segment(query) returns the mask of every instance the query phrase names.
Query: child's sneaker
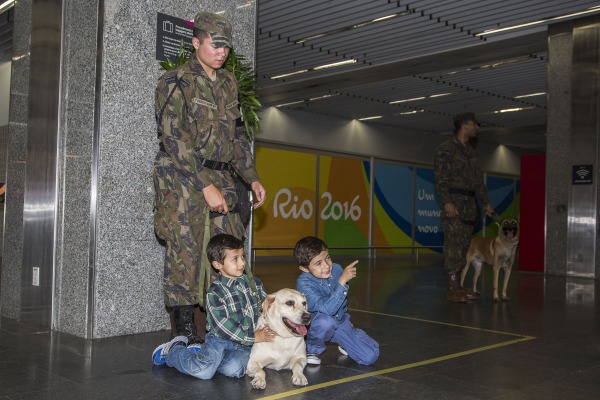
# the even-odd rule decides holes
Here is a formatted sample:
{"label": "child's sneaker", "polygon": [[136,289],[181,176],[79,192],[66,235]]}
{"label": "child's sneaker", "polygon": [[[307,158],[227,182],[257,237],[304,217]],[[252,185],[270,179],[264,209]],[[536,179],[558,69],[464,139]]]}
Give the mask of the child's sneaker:
{"label": "child's sneaker", "polygon": [[152,356],[153,363],[156,365],[162,365],[166,364],[166,359],[169,351],[173,345],[182,345],[186,346],[188,342],[188,338],[184,336],[177,336],[170,341],[160,345],[153,351]]}
{"label": "child's sneaker", "polygon": [[341,354],[345,356],[349,355],[348,354],[341,346],[338,346],[338,349]]}
{"label": "child's sneaker", "polygon": [[194,343],[187,346],[187,349],[191,350],[193,352],[199,352],[203,344],[198,343]]}
{"label": "child's sneaker", "polygon": [[312,353],[308,353],[307,356],[307,363],[313,365],[319,365],[321,364],[321,360],[318,354]]}

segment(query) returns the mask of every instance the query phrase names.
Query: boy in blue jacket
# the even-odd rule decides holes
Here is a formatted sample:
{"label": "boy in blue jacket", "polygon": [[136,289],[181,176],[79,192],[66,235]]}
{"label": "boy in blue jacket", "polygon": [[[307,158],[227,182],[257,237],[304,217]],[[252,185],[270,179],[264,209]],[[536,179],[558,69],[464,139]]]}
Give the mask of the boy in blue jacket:
{"label": "boy in blue jacket", "polygon": [[296,289],[306,295],[308,305],[308,309],[311,314],[311,323],[306,337],[307,353],[307,363],[317,365],[321,363],[320,356],[326,349],[326,342],[333,342],[338,344],[338,348],[341,353],[348,356],[360,364],[371,365],[376,361],[379,355],[379,346],[377,342],[366,334],[363,330],[353,327],[347,309],[348,282],[356,276],[356,265],[359,261],[354,261],[344,269],[338,264],[333,263],[329,254],[327,245],[320,239],[313,236],[307,236],[298,241],[294,250],[294,255],[302,273],[297,279]]}

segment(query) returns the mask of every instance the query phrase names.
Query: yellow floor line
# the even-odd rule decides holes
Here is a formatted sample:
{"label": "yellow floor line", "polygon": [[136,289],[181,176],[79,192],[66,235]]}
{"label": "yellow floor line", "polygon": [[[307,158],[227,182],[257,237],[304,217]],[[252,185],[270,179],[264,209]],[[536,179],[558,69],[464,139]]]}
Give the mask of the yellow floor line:
{"label": "yellow floor line", "polygon": [[260,398],[260,400],[270,400],[281,399],[290,396],[308,392],[345,383],[367,378],[391,373],[399,371],[435,363],[489,350],[535,339],[537,337],[478,328],[435,321],[375,312],[354,309],[350,311],[360,312],[418,321],[443,325],[477,330],[514,336],[519,336],[519,338],[512,340],[482,347],[451,354],[435,358],[372,372],[339,379],[309,386],[273,395]]}
{"label": "yellow floor line", "polygon": [[[396,318],[411,320],[436,324],[461,328],[493,333],[522,337],[529,337],[521,334],[499,331],[468,326],[448,323],[437,321],[422,319],[413,317],[409,317],[391,314],[381,313],[363,310],[353,309],[349,309],[349,311],[365,313],[386,316]],[[534,339],[536,337],[530,337]]]}

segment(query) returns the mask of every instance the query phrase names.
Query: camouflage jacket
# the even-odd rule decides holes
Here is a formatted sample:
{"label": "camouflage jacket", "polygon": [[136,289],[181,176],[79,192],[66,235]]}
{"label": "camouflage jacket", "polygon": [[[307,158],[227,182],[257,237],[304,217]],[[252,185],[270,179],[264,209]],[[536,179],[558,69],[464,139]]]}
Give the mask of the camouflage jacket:
{"label": "camouflage jacket", "polygon": [[456,195],[450,193],[450,189],[456,189],[468,191],[473,191],[477,199],[484,204],[489,203],[487,193],[487,189],[483,181],[483,175],[479,167],[474,150],[470,144],[464,145],[453,136],[453,139],[445,141],[437,149],[434,161],[434,171],[436,191],[439,197],[439,201],[442,206],[446,203],[455,203]]}
{"label": "camouflage jacket", "polygon": [[192,56],[185,64],[164,74],[159,80],[155,94],[155,107],[158,135],[162,145],[156,159],[157,163],[173,170],[171,175],[177,175],[178,180],[184,181],[184,186],[200,191],[205,187],[223,181],[220,172],[202,166],[203,159],[230,163],[239,175],[248,183],[258,180],[249,142],[242,128],[236,128],[236,121],[241,115],[239,108],[237,82],[232,73],[223,69],[216,70],[217,77],[214,82],[207,76],[196,57]]}

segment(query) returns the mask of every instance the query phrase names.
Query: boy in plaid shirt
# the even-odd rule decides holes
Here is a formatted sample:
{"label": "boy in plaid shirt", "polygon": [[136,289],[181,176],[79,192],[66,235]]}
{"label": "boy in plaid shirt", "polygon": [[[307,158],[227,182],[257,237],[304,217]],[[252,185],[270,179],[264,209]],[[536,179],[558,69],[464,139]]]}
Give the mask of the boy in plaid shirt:
{"label": "boy in plaid shirt", "polygon": [[243,242],[231,235],[219,234],[209,240],[207,248],[207,255],[212,266],[218,271],[219,275],[207,290],[207,335],[205,344],[191,344],[187,346],[188,339],[184,336],[178,336],[170,341],[159,346],[154,351],[152,357],[154,365],[168,365],[183,373],[202,379],[211,379],[217,371],[226,376],[240,378],[244,376],[252,344],[258,342],[269,342],[274,340],[275,333],[267,327],[255,330],[262,304],[267,295],[261,282],[255,278],[255,291],[248,275],[244,274],[245,266]]}

